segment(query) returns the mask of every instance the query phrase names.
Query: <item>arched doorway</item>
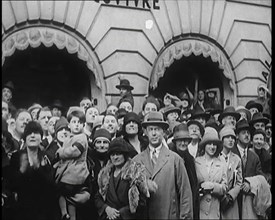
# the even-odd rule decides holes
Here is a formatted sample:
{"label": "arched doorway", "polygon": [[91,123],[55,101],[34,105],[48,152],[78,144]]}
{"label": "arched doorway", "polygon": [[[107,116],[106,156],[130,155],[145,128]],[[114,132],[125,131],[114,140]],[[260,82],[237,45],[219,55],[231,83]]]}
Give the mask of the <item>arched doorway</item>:
{"label": "arched doorway", "polygon": [[33,102],[37,102],[44,106],[49,105],[56,99],[60,99],[65,108],[74,105],[79,105],[80,100],[84,96],[91,98],[91,86],[90,82],[95,80],[93,75],[87,67],[86,63],[78,58],[76,54],[69,54],[66,49],[59,50],[54,44],[52,47],[46,47],[42,44],[37,48],[33,48],[29,47],[22,51],[16,50],[12,56],[6,58],[4,65],[2,67],[2,81],[5,82],[9,80],[13,82],[15,86],[15,91],[13,97],[13,101],[17,108],[28,108]]}

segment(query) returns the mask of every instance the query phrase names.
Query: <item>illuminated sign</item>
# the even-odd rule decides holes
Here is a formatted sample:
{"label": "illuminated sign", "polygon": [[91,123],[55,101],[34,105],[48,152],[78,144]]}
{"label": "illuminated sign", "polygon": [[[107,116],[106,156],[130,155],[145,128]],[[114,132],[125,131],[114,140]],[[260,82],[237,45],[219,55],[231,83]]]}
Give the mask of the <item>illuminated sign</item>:
{"label": "illuminated sign", "polygon": [[159,0],[94,0],[95,2],[100,3],[102,3],[101,2],[106,4],[115,3],[118,5],[126,6],[130,6],[129,3],[130,2],[134,2],[134,6],[136,7],[140,7],[150,9],[154,9],[159,10],[160,8],[158,4],[159,2]]}

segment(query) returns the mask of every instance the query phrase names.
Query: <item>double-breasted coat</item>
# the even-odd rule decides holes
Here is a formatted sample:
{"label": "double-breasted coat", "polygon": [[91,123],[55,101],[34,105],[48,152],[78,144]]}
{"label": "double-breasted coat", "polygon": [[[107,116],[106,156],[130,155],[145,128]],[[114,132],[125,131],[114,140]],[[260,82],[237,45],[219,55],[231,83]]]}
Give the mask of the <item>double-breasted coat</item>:
{"label": "double-breasted coat", "polygon": [[210,169],[209,174],[206,169],[206,162],[204,156],[200,156],[195,159],[195,163],[197,176],[199,185],[204,182],[212,182],[214,186],[212,193],[204,194],[200,199],[200,219],[220,219],[220,200],[225,193],[227,189],[227,184],[226,167],[225,162],[218,157],[214,157],[213,162]]}
{"label": "double-breasted coat", "polygon": [[139,154],[134,157],[133,160],[142,164],[146,166],[146,177],[156,182],[158,186],[157,190],[154,194],[150,194],[147,207],[147,219],[193,219],[192,194],[191,189],[188,177],[184,163],[183,159],[181,157],[164,146],[162,146],[156,164],[153,168],[150,156],[150,152],[149,147],[145,150]]}
{"label": "double-breasted coat", "polygon": [[[243,181],[242,172],[242,163],[240,157],[232,152],[231,152],[229,157],[228,159],[227,174],[227,184],[228,188],[227,193],[231,195],[233,199],[233,205],[224,212],[221,213],[222,219],[239,219],[239,210],[238,206],[237,197],[240,192],[241,186]],[[224,157],[220,157],[220,159],[224,161],[226,164]]]}

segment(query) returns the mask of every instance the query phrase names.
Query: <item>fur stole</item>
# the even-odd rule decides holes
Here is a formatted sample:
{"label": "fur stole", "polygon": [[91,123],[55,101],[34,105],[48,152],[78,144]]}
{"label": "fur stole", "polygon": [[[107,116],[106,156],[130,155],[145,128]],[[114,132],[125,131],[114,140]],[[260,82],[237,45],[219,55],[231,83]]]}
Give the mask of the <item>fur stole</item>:
{"label": "fur stole", "polygon": [[[144,165],[137,163],[133,161],[129,158],[126,162],[122,168],[121,173],[121,179],[129,181],[130,185],[130,188],[128,192],[129,203],[130,211],[131,213],[135,213],[138,206],[139,196],[141,192],[145,197],[149,198],[150,197]],[[109,184],[111,171],[114,167],[114,166],[109,159],[106,165],[106,166],[102,168],[98,176],[98,180],[99,192],[103,198],[105,200],[106,200],[106,196]]]}

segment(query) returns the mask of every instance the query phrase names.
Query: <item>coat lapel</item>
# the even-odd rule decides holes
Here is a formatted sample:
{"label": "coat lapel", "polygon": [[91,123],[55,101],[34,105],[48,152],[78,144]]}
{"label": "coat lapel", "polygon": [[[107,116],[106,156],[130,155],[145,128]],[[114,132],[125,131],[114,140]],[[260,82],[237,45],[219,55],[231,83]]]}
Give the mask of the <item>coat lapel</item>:
{"label": "coat lapel", "polygon": [[166,147],[162,146],[161,148],[157,162],[153,170],[153,173],[152,178],[156,177],[155,176],[167,162],[168,160],[169,155],[169,151]]}
{"label": "coat lapel", "polygon": [[145,152],[141,153],[142,158],[141,162],[142,161],[150,175],[152,176],[153,173],[153,169],[150,156],[150,151],[148,146],[145,151],[144,149],[144,151]]}

